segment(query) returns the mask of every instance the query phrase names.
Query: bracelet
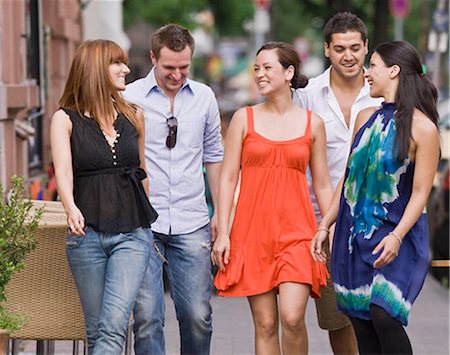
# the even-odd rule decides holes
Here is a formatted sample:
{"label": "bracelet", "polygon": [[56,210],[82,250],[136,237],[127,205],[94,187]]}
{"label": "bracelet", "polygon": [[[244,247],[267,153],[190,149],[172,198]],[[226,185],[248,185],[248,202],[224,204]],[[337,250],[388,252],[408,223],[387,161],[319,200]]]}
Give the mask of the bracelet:
{"label": "bracelet", "polygon": [[388,233],[388,235],[392,235],[399,243],[401,246],[402,242],[402,239],[394,232],[392,231]]}
{"label": "bracelet", "polygon": [[331,231],[327,228],[318,228],[316,231],[316,232],[320,231],[324,231],[328,233]]}

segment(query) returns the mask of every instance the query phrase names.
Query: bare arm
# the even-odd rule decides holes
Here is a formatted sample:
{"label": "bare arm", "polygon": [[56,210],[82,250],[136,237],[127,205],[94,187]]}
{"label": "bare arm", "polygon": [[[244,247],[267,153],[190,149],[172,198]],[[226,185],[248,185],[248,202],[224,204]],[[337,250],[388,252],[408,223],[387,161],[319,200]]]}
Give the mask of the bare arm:
{"label": "bare arm", "polygon": [[211,241],[213,242],[216,240],[218,232],[217,211],[218,188],[222,163],[223,162],[215,162],[213,163],[205,163],[206,172],[211,195],[214,208],[214,214],[211,220]]}
{"label": "bare arm", "polygon": [[234,195],[239,177],[241,160],[242,145],[246,129],[246,113],[245,109],[239,109],[233,116],[227,132],[225,147],[224,159],[220,179],[218,197],[218,226],[219,224],[218,236],[214,244],[212,255],[212,260],[214,264],[218,266],[220,271],[224,271],[226,265],[229,261],[230,246],[229,233],[229,221],[234,199]]}
{"label": "bare arm", "polygon": [[73,193],[73,174],[72,165],[71,144],[70,139],[72,127],[72,123],[68,115],[62,110],[58,110],[52,117],[50,132],[50,137],[52,153],[52,157],[54,166],[58,192],[67,215],[67,221],[72,234],[77,235],[85,235],[83,230],[84,226],[84,218],[81,212],[75,204]]}
{"label": "bare arm", "polygon": [[396,239],[395,235],[402,240],[417,221],[423,212],[425,206],[430,192],[437,167],[439,159],[439,148],[440,144],[438,128],[422,113],[417,110],[415,110],[412,128],[412,136],[413,138],[410,150],[410,157],[415,160],[415,165],[412,188],[412,192],[401,219],[393,231],[394,235],[389,234],[385,237],[382,240],[373,251],[373,255],[383,250],[380,255],[375,261],[373,267],[380,268],[392,262],[398,254],[401,243]]}
{"label": "bare arm", "polygon": [[332,199],[333,190],[327,164],[326,145],[326,135],[324,123],[321,118],[314,114],[312,114],[312,139],[313,139],[311,152],[310,167],[314,192],[318,203],[321,214],[324,215]]}
{"label": "bare arm", "polygon": [[[138,112],[139,126],[137,127],[138,135],[139,158],[140,160],[140,168],[147,172],[146,168],[145,155],[145,121],[143,113],[140,109]],[[142,184],[148,198],[150,195],[149,182],[148,177],[143,180],[142,179]]]}
{"label": "bare arm", "polygon": [[322,262],[326,262],[326,252],[323,246],[324,241],[329,238],[329,240],[329,244],[331,248],[332,242],[332,238],[328,236],[330,232],[330,228],[335,222],[338,214],[339,208],[339,203],[343,185],[344,178],[341,178],[340,182],[337,185],[328,208],[320,224],[317,229],[316,233],[311,242],[311,253],[314,260]]}
{"label": "bare arm", "polygon": [[[312,241],[311,242],[311,253],[314,260],[322,262],[326,262],[326,254],[323,245],[324,241],[329,238],[330,249],[332,245],[332,237],[330,234],[330,228],[335,222],[338,214],[340,198],[342,192],[344,176],[343,176],[337,185],[328,208],[323,216],[322,220]],[[355,124],[352,140],[353,141],[355,136],[358,131],[370,117],[377,108],[368,108],[361,111],[358,115]]]}

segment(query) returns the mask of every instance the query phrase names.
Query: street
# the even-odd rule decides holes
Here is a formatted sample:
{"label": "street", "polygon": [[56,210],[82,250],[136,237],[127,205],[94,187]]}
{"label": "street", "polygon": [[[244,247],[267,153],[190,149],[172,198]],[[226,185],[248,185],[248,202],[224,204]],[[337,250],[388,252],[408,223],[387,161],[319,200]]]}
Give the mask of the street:
{"label": "street", "polygon": [[[428,275],[423,288],[412,308],[409,324],[406,329],[411,340],[414,354],[419,355],[449,355],[449,290],[441,286],[432,276]],[[249,308],[246,298],[227,298],[215,296],[212,301],[214,319],[213,320],[212,355],[242,355],[253,354],[253,325]],[[332,354],[328,339],[327,333],[318,327],[316,318],[314,302],[311,298],[308,303],[306,318],[309,340],[309,351],[310,355]],[[170,297],[166,294],[166,347],[168,355],[179,354],[179,335],[172,302]]]}
{"label": "street", "polygon": [[[406,329],[410,338],[415,355],[446,355],[450,354],[449,314],[449,290],[443,287],[429,274],[422,290],[412,308],[408,327]],[[250,311],[246,298],[226,298],[214,296],[212,300],[213,312],[213,324],[214,328],[212,340],[212,355],[246,355],[253,354],[253,326]],[[318,327],[315,312],[314,302],[311,298],[308,303],[306,318],[309,338],[309,354],[314,355],[325,355],[332,354],[328,341],[327,333]],[[166,317],[165,334],[167,355],[179,354],[179,339],[178,328],[173,303],[168,293],[166,293]],[[57,341],[55,345],[55,355],[67,355],[72,354],[72,341]],[[25,355],[35,354],[35,341],[26,341],[21,345],[22,351],[18,354]]]}

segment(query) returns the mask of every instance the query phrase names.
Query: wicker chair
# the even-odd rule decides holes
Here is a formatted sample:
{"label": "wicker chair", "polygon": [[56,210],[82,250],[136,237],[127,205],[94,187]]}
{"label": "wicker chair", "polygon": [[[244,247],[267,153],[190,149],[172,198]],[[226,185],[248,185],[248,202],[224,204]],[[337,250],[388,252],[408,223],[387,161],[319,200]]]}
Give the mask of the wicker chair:
{"label": "wicker chair", "polygon": [[38,242],[37,248],[27,256],[24,269],[16,274],[6,288],[7,300],[6,306],[10,309],[24,314],[28,319],[27,324],[20,330],[11,335],[11,339],[56,340],[85,340],[85,327],[83,314],[76,288],[66,257],[65,244],[65,237],[67,230],[66,216],[59,202],[44,203],[36,201],[35,208],[44,206],[45,210],[44,214],[36,233],[36,238]]}

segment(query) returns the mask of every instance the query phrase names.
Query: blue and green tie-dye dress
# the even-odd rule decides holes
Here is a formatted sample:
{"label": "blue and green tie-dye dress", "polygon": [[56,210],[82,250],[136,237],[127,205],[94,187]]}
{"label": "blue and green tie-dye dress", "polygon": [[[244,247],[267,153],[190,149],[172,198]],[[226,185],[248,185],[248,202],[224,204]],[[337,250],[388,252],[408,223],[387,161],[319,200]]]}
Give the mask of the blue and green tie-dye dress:
{"label": "blue and green tie-dye dress", "polygon": [[372,251],[387,234],[394,229],[400,220],[411,195],[414,170],[414,162],[408,159],[398,163],[394,153],[395,124],[394,115],[397,107],[392,103],[383,103],[382,107],[373,114],[368,121],[356,134],[349,157],[333,243],[332,262],[332,275],[337,296],[338,309],[351,317],[370,319],[369,304],[375,304],[385,309],[390,315],[406,326],[411,305],[421,289],[427,272],[429,258],[427,216],[422,215],[403,240],[398,256],[388,265],[380,269],[373,268],[373,263],[381,253],[372,256]]}

